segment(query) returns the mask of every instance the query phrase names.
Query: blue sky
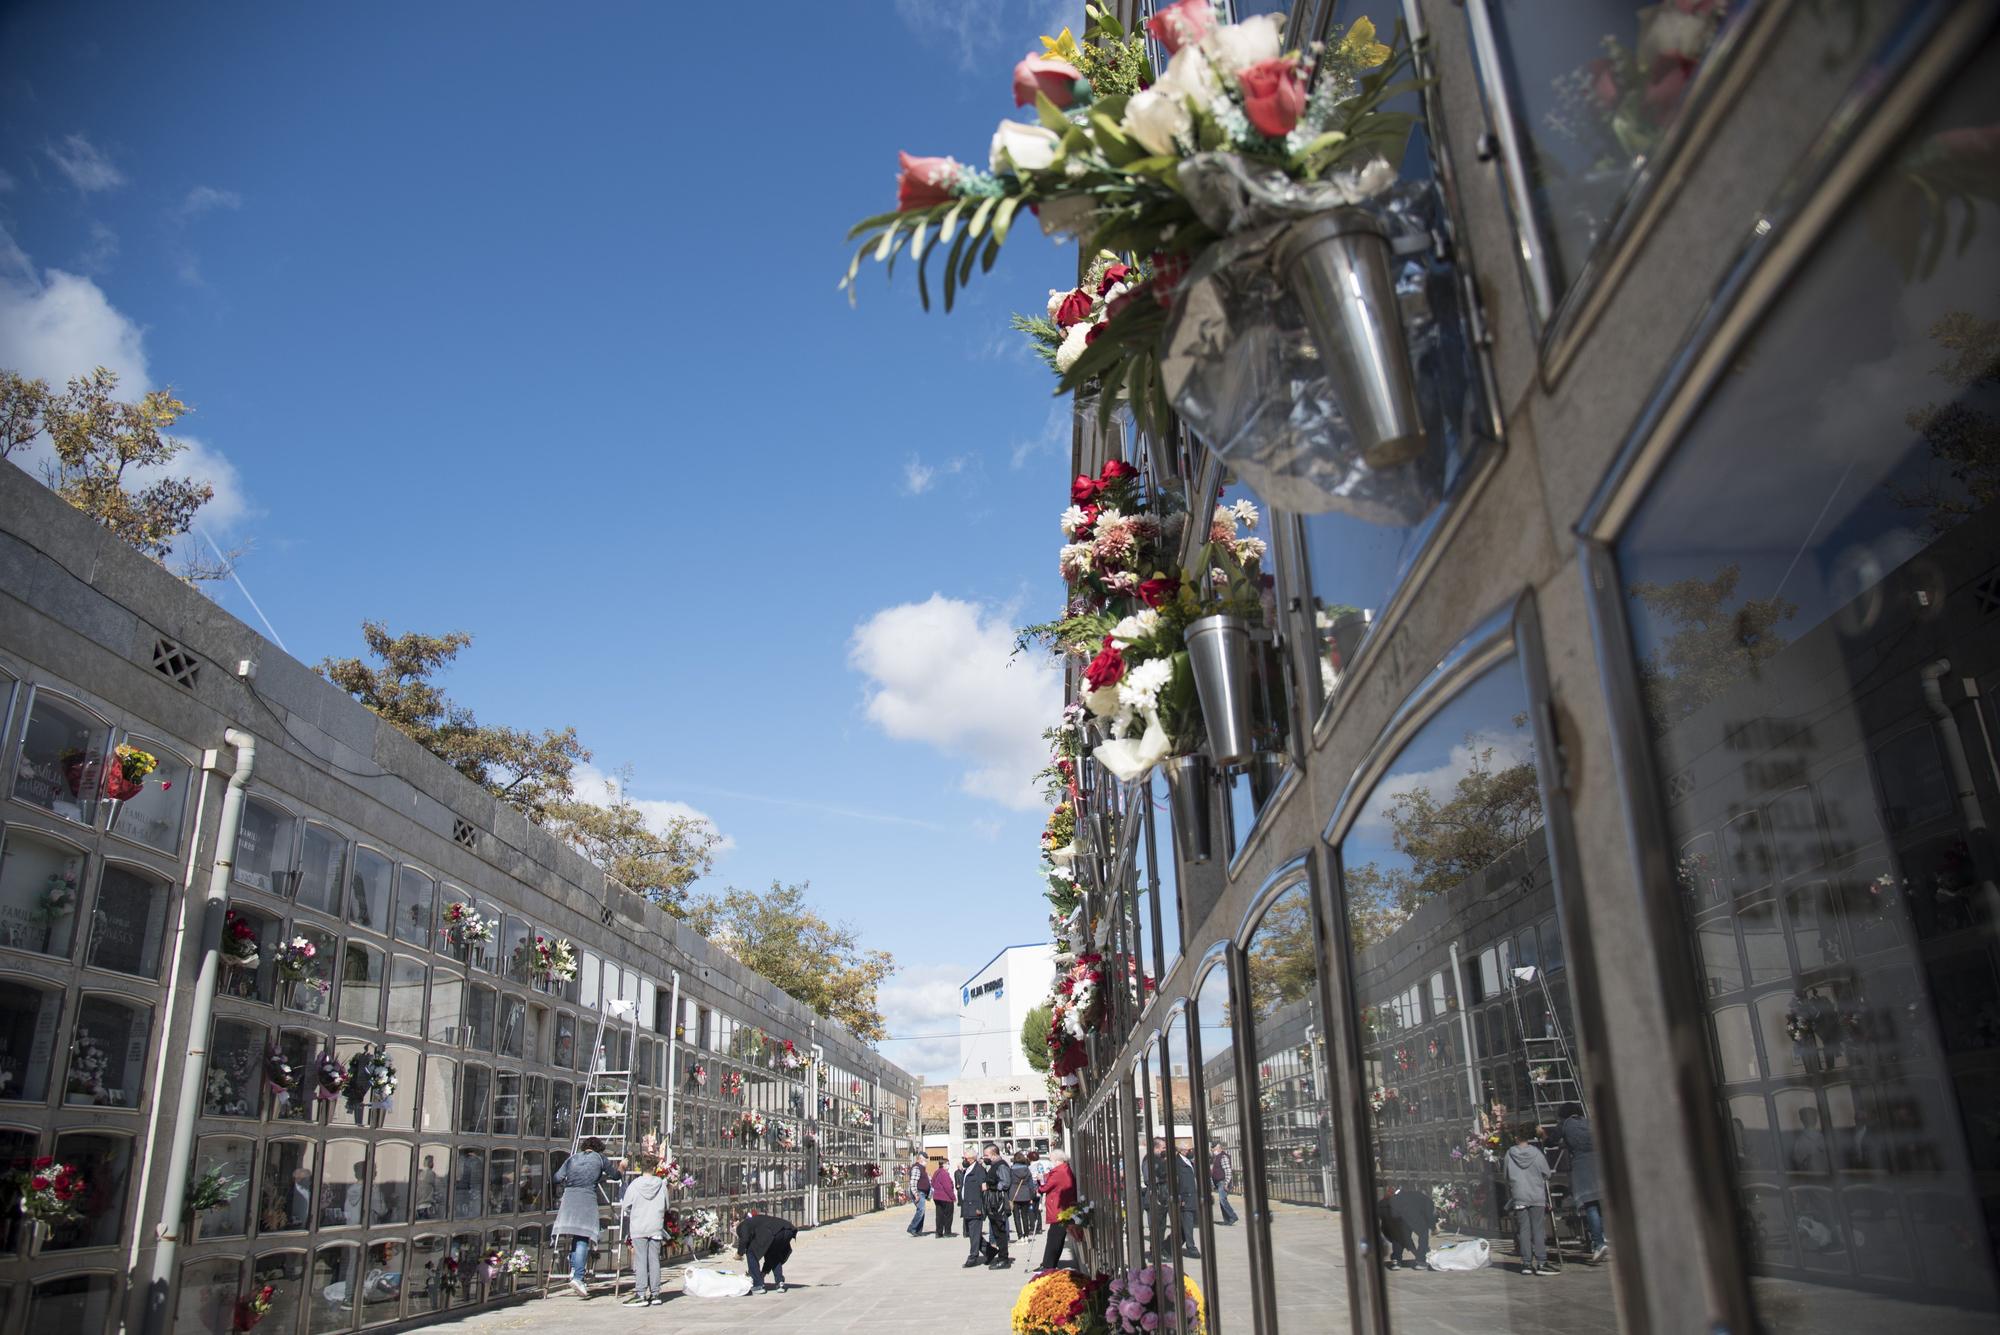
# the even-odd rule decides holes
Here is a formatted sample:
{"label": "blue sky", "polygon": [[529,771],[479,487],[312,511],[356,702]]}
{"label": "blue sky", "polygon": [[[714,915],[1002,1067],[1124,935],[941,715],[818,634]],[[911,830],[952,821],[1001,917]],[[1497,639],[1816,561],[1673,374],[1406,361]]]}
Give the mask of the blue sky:
{"label": "blue sky", "polygon": [[[867,273],[858,310],[836,291],[848,223],[892,206],[896,149],[979,160],[1010,102],[1009,69],[1070,6],[921,0],[742,7],[430,3],[405,6],[15,4],[0,22],[0,365],[59,380],[106,362],[132,391],[171,384],[191,405],[192,467],[220,485],[205,521],[222,543],[250,543],[241,577],[293,655],[309,662],[357,650],[359,621],[477,636],[448,685],[483,716],[521,726],[576,725],[603,770],[636,766],[636,797],[707,813],[730,842],[708,885],[810,880],[818,902],[907,966],[886,996],[899,1034],[952,1029],[959,980],[1002,945],[1047,936],[1033,858],[1041,813],[1026,791],[1057,686],[1007,655],[1007,627],[1052,609],[1068,435],[1048,378],[1005,325],[1073,271],[1073,255],[1023,229],[953,316],[920,313],[911,276]],[[939,1075],[954,1065],[952,1042],[886,1047],[895,1059]],[[219,602],[256,625],[241,590],[222,588]]]}

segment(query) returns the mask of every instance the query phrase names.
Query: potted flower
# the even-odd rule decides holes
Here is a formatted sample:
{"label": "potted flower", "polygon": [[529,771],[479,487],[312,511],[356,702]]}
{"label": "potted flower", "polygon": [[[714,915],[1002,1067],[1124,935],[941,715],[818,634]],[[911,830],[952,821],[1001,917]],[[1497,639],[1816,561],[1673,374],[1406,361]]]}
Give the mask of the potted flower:
{"label": "potted flower", "polygon": [[29,1167],[11,1174],[10,1181],[19,1194],[19,1208],[29,1222],[28,1256],[39,1256],[55,1226],[69,1223],[81,1218],[80,1199],[87,1184],[75,1168],[44,1156],[32,1161]]}
{"label": "potted flower", "polygon": [[190,1244],[199,1242],[203,1213],[220,1209],[238,1197],[244,1188],[245,1180],[225,1173],[220,1166],[208,1169],[189,1186],[186,1204],[188,1215],[186,1238]]}

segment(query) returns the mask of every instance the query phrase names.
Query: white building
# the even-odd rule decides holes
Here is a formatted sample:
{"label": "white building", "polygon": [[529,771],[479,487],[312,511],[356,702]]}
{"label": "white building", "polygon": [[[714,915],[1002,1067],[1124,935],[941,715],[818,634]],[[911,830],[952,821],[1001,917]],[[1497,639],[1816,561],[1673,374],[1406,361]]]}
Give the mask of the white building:
{"label": "white building", "polygon": [[1028,1063],[1019,1035],[1029,1011],[1045,1000],[1055,971],[1053,942],[1006,947],[961,986],[959,1080],[1014,1078],[1037,1081],[1041,1078]]}
{"label": "white building", "polygon": [[1037,1072],[1023,1077],[967,1078],[951,1081],[951,1134],[946,1146],[952,1154],[976,1154],[983,1143],[993,1141],[1007,1154],[1031,1149],[1046,1153],[1052,1145],[1051,1112],[1045,1078]]}

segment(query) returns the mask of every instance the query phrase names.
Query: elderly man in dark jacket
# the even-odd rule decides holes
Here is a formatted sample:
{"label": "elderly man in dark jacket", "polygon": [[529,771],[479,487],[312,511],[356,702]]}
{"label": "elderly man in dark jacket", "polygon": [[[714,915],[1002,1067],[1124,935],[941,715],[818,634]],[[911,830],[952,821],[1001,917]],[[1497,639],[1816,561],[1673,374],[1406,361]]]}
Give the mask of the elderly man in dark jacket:
{"label": "elderly man in dark jacket", "polygon": [[1008,1232],[1008,1216],[1011,1208],[1012,1168],[1001,1157],[996,1143],[988,1142],[983,1148],[981,1157],[965,1173],[960,1192],[961,1216],[966,1226],[969,1248],[965,1269],[984,1263],[995,1270],[1011,1266]]}
{"label": "elderly man in dark jacket", "polygon": [[1436,1218],[1436,1210],[1429,1196],[1418,1188],[1398,1186],[1376,1204],[1376,1216],[1378,1227],[1391,1249],[1385,1267],[1390,1270],[1400,1269],[1403,1253],[1407,1248],[1414,1254],[1413,1268],[1427,1271],[1431,1269],[1428,1258],[1430,1232]]}
{"label": "elderly man in dark jacket", "polygon": [[764,1292],[767,1274],[773,1287],[780,1291],[787,1287],[782,1267],[790,1257],[797,1230],[793,1224],[777,1216],[750,1211],[740,1222],[736,1231],[736,1251],[739,1256],[747,1256],[752,1295]]}

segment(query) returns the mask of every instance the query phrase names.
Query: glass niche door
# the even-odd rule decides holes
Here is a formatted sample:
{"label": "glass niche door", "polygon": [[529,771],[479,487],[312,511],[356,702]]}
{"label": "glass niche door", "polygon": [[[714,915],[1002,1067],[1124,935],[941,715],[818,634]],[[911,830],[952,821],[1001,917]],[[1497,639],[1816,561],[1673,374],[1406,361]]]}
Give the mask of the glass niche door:
{"label": "glass niche door", "polygon": [[1603,558],[1616,564],[1600,614],[1627,649],[1622,686],[1648,744],[1653,796],[1636,798],[1672,864],[1665,884],[1688,939],[1689,990],[1699,998],[1751,1299],[1764,1326],[1777,1333],[1849,1328],[1863,1294],[1872,1329],[1994,1330],[2000,1307],[1995,1245],[2000,1236],[2000,861],[1990,824],[2000,809],[2000,616],[2000,152],[2000,50],[1989,37],[1905,138],[1872,168],[1730,360]]}

